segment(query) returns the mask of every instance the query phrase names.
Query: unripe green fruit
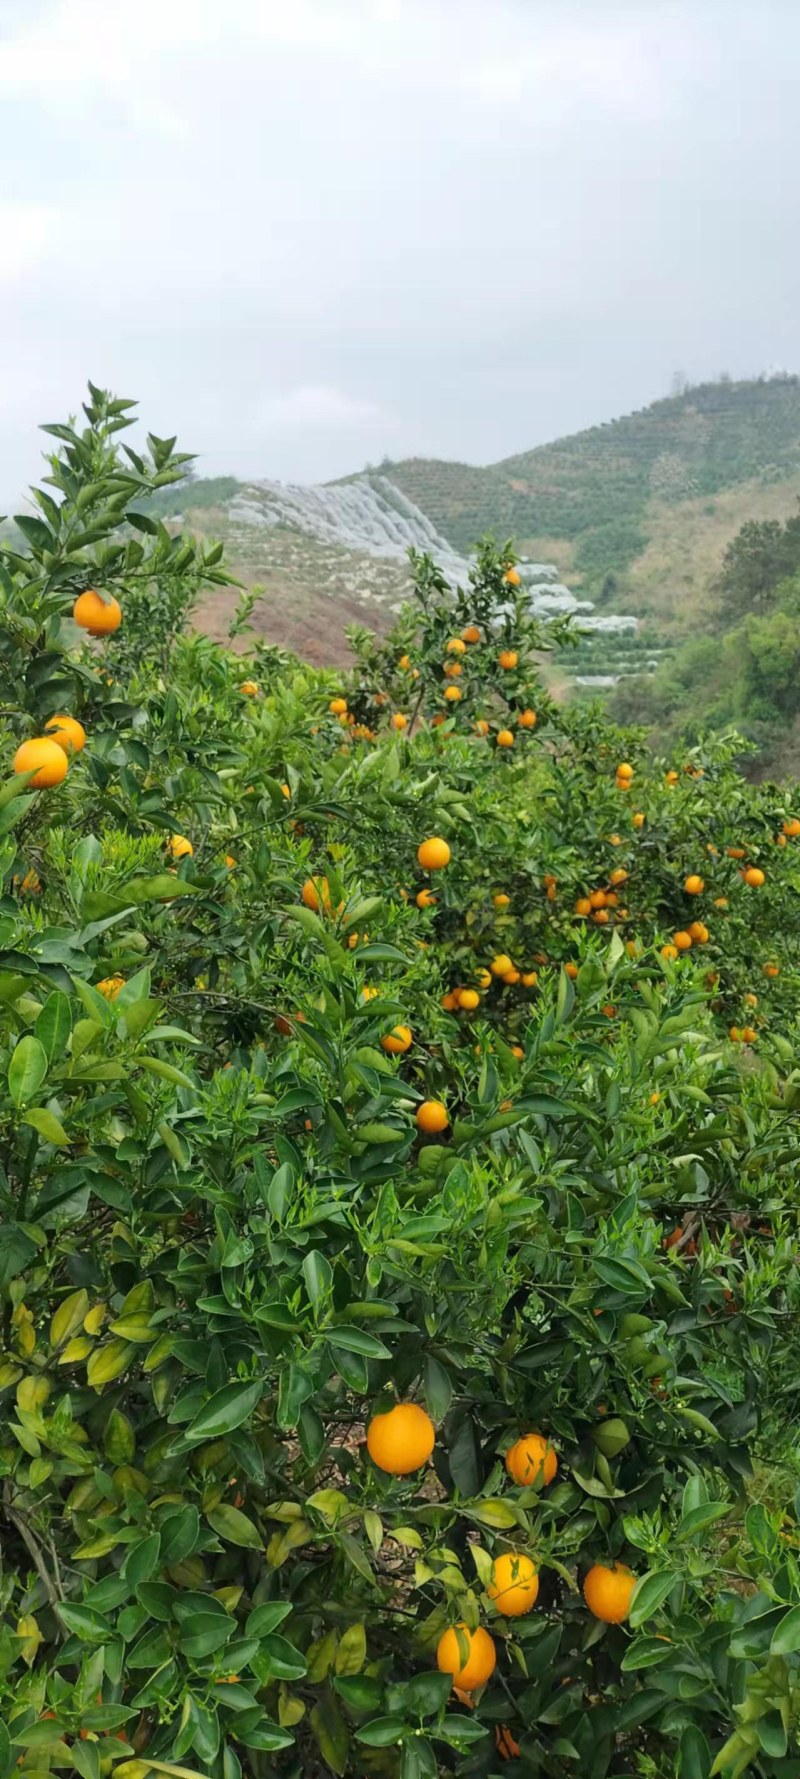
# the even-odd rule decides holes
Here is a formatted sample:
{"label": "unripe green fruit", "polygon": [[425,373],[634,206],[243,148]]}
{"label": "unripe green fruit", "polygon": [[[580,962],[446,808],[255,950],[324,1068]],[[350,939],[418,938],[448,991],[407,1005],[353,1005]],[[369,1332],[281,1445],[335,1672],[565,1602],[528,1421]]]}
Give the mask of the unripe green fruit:
{"label": "unripe green fruit", "polygon": [[611,1417],[603,1422],[593,1430],[592,1439],[598,1451],[607,1459],[613,1459],[630,1443],[631,1435],[624,1421],[617,1417]]}

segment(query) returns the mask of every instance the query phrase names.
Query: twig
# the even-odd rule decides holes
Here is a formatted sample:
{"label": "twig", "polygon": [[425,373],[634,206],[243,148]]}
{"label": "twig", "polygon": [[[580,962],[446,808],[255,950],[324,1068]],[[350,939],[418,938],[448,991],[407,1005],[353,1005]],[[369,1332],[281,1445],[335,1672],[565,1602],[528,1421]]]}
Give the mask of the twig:
{"label": "twig", "polygon": [[[41,1549],[33,1533],[22,1515],[5,1500],[3,1507],[3,1511],[8,1521],[15,1527],[23,1541],[45,1590],[49,1603],[54,1605],[64,1597],[56,1557],[55,1565],[59,1581],[55,1584],[46,1565]],[[55,1559],[55,1553],[51,1551]]]}

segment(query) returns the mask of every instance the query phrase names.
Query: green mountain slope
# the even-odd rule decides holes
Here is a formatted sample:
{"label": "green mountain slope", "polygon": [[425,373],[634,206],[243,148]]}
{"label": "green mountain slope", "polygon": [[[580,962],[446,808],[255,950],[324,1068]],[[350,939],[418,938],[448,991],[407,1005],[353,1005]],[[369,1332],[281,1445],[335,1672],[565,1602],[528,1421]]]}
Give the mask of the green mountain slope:
{"label": "green mountain slope", "polygon": [[515,535],[526,552],[555,560],[561,572],[597,592],[608,575],[623,579],[652,542],[664,510],[715,499],[747,484],[747,508],[730,512],[731,532],[747,517],[760,515],[759,493],[800,474],[800,378],[784,375],[775,378],[698,385],[633,414],[485,467],[416,459],[380,465],[383,472],[419,506],[458,549],[464,550],[487,528],[501,535]]}

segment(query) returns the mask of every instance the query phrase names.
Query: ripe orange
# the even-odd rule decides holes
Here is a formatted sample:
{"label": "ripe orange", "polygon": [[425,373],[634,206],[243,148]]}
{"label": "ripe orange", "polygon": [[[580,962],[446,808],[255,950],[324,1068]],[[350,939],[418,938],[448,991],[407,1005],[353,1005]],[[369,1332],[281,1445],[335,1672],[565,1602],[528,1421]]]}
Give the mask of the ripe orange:
{"label": "ripe orange", "polygon": [[502,980],[508,985],[512,986],[517,984],[521,979],[521,972],[513,966],[503,973]]}
{"label": "ripe orange", "polygon": [[512,564],[505,570],[504,579],[509,585],[517,586],[520,584],[521,578],[517,569]]}
{"label": "ripe orange", "polygon": [[463,672],[463,667],[460,661],[456,660],[447,660],[444,665],[444,674],[449,677],[459,678]]}
{"label": "ripe orange", "polygon": [[670,769],[665,776],[665,783],[668,785],[673,785],[677,783],[679,776],[675,769]]}
{"label": "ripe orange", "polygon": [[754,1008],[758,1006],[758,997],[753,993],[751,992],[744,995],[744,1001],[747,1006]]}
{"label": "ripe orange", "polygon": [[496,892],[493,896],[493,905],[499,909],[504,909],[510,906],[511,899],[505,892]]}
{"label": "ripe orange", "polygon": [[515,669],[518,664],[518,652],[511,649],[503,649],[498,656],[498,663],[501,669],[509,671]]}
{"label": "ripe orange", "polygon": [[491,962],[490,969],[493,976],[502,978],[514,967],[511,958],[504,954],[497,954]]}
{"label": "ripe orange", "polygon": [[417,893],[415,900],[417,907],[421,909],[436,905],[437,899],[429,888],[424,888]]}
{"label": "ripe orange", "polygon": [[488,1595],[500,1613],[507,1617],[523,1616],[534,1607],[539,1591],[539,1579],[536,1565],[529,1555],[523,1553],[507,1552],[496,1558],[492,1567],[491,1577],[486,1590]]}
{"label": "ripe orange", "polygon": [[398,663],[399,668],[403,670],[408,670],[411,665],[410,656],[406,653],[401,656]]}
{"label": "ripe orange", "polygon": [[421,868],[429,871],[443,869],[449,864],[451,857],[451,850],[448,844],[444,839],[435,836],[427,839],[420,844],[417,851],[417,861]]}
{"label": "ripe orange", "polygon": [[709,930],[702,921],[696,921],[691,924],[688,930],[693,941],[699,944],[704,944],[708,943],[710,936]]}
{"label": "ripe orange", "polygon": [[226,854],[224,860],[227,868],[231,870],[235,868],[237,863],[236,858],[230,854]]}
{"label": "ripe orange", "polygon": [[631,780],[634,775],[634,768],[627,762],[621,762],[616,769],[616,775],[618,779]]}
{"label": "ripe orange", "polygon": [[545,1437],[536,1431],[524,1435],[511,1446],[505,1455],[505,1465],[508,1473],[519,1486],[532,1486],[540,1482],[545,1487],[554,1479],[558,1469],[558,1461],[556,1453]]}
{"label": "ripe orange", "polygon": [[28,740],[20,745],[16,751],[13,764],[14,773],[19,774],[33,771],[34,775],[29,784],[31,789],[52,788],[66,777],[68,766],[67,755],[63,747],[54,740],[43,737]]}
{"label": "ripe orange", "polygon": [[78,596],[73,607],[72,615],[74,623],[96,637],[111,634],[119,628],[122,620],[122,613],[120,605],[112,595],[104,596],[93,589],[88,589]]}
{"label": "ripe orange", "polygon": [[444,696],[446,701],[453,703],[460,701],[463,695],[462,689],[455,685],[448,685],[445,689]]}
{"label": "ripe orange", "polygon": [[565,974],[572,980],[576,980],[578,973],[578,965],[571,961],[564,964]]}
{"label": "ripe orange", "polygon": [[459,1004],[459,997],[460,991],[448,991],[441,999],[441,1005],[444,1011],[454,1012]]}
{"label": "ripe orange", "polygon": [[114,1001],[125,983],[125,978],[121,975],[117,974],[99,981],[96,985],[98,992],[109,1001]]}
{"label": "ripe orange", "polygon": [[765,873],[759,867],[751,866],[743,874],[744,881],[751,887],[761,887],[765,882]]}
{"label": "ripe orange", "polygon": [[590,893],[589,899],[590,907],[594,910],[605,906],[607,898],[607,893],[601,889],[596,889]]}
{"label": "ripe orange", "polygon": [[661,948],[661,954],[667,961],[674,961],[679,955],[678,947],[671,943],[666,943]]}
{"label": "ripe orange", "polygon": [[588,916],[592,911],[592,904],[590,898],[584,897],[578,899],[575,904],[575,912],[580,916]]}
{"label": "ripe orange", "polygon": [[168,845],[171,855],[176,859],[193,856],[194,850],[192,842],[184,836],[177,834],[170,837]]}
{"label": "ripe orange", "polygon": [[703,892],[705,886],[702,878],[696,874],[691,874],[686,877],[684,884],[684,888],[687,894],[694,896],[699,895]]}
{"label": "ripe orange", "polygon": [[610,917],[606,908],[598,908],[594,913],[592,917],[595,923],[603,925],[608,923]]}
{"label": "ripe orange", "polygon": [[425,1410],[415,1403],[398,1403],[388,1412],[374,1416],[367,1429],[367,1448],[371,1459],[378,1468],[392,1475],[405,1476],[420,1468],[428,1461],[435,1443],[435,1432],[433,1423]]}
{"label": "ripe orange", "polygon": [[463,1621],[444,1633],[437,1646],[437,1665],[440,1671],[451,1675],[455,1686],[461,1691],[469,1693],[486,1683],[491,1676],[496,1665],[496,1649],[493,1639],[482,1626],[471,1632]]}
{"label": "ripe orange", "polygon": [[741,1030],[734,1026],[729,1027],[729,1035],[732,1041],[736,1042],[741,1040],[742,1034]]}
{"label": "ripe orange", "polygon": [[405,714],[396,711],[392,716],[391,721],[393,727],[398,731],[404,730],[407,726],[408,720]]}
{"label": "ripe orange", "polygon": [[780,972],[780,967],[776,963],[768,962],[763,965],[762,969],[765,976],[769,978],[776,978]]}
{"label": "ripe orange", "polygon": [[330,894],[327,876],[316,878],[308,878],[302,886],[301,899],[304,905],[316,914],[322,911],[330,912]]}
{"label": "ripe orange", "polygon": [[246,680],[240,684],[239,690],[242,695],[250,697],[254,697],[258,695],[260,689],[258,682],[251,680]]}
{"label": "ripe orange", "polygon": [[346,699],[340,697],[336,697],[330,701],[328,709],[331,713],[337,716],[346,715],[348,707]]}
{"label": "ripe orange", "polygon": [[527,988],[531,988],[536,986],[538,982],[538,973],[534,971],[522,973],[522,985]]}
{"label": "ripe orange", "polygon": [[536,724],[538,720],[537,712],[530,708],[526,708],[518,715],[518,726],[525,729],[532,729]]}
{"label": "ripe orange", "polygon": [[741,1029],[741,1040],[746,1043],[751,1044],[757,1041],[757,1032],[754,1027],[746,1026]]}
{"label": "ripe orange", "polygon": [[465,641],[458,637],[454,637],[449,639],[446,645],[447,652],[457,655],[463,655],[465,652]]}
{"label": "ripe orange", "polygon": [[381,1039],[381,1046],[389,1054],[402,1054],[410,1048],[412,1041],[412,1034],[409,1027],[399,1024],[394,1027],[392,1031]]}
{"label": "ripe orange", "polygon": [[714,906],[721,909],[728,909],[728,899],[725,897],[719,897],[715,899]]}
{"label": "ripe orange", "polygon": [[486,736],[489,731],[489,723],[484,719],[478,719],[474,726],[476,733],[482,736]]}
{"label": "ripe orange", "polygon": [[86,742],[86,733],[81,723],[69,715],[58,715],[51,718],[45,725],[45,734],[51,737],[67,754],[81,752]]}
{"label": "ripe orange", "polygon": [[478,1006],[480,1002],[480,994],[475,990],[467,988],[461,988],[457,993],[457,1003],[459,1007],[466,1011],[474,1011]]}
{"label": "ripe orange", "polygon": [[740,860],[746,858],[746,849],[735,847],[726,847],[726,855],[731,858]]}
{"label": "ripe orange", "polygon": [[612,885],[617,886],[622,884],[628,880],[629,873],[623,867],[619,867],[610,872],[609,881]]}
{"label": "ripe orange", "polygon": [[616,1563],[609,1567],[597,1563],[590,1569],[584,1581],[583,1591],[587,1606],[597,1619],[610,1624],[620,1624],[627,1618],[637,1579],[626,1566]]}
{"label": "ripe orange", "polygon": [[427,1134],[437,1134],[445,1130],[449,1124],[449,1117],[445,1106],[442,1101],[428,1100],[421,1103],[417,1110],[416,1117],[416,1122],[419,1129]]}
{"label": "ripe orange", "polygon": [[462,638],[465,643],[470,644],[477,644],[480,640],[480,631],[477,625],[473,624],[466,627],[462,632]]}
{"label": "ripe orange", "polygon": [[496,739],[498,747],[505,748],[510,748],[514,746],[514,736],[511,730],[505,729],[501,729],[498,733]]}
{"label": "ripe orange", "polygon": [[673,935],[673,943],[679,952],[684,952],[691,949],[693,941],[690,933],[684,930],[680,930]]}
{"label": "ripe orange", "polygon": [[634,813],[632,820],[634,827],[639,828],[643,827],[646,819],[644,812],[638,811]]}
{"label": "ripe orange", "polygon": [[796,818],[791,818],[783,822],[783,833],[790,838],[795,838],[800,836],[800,819]]}

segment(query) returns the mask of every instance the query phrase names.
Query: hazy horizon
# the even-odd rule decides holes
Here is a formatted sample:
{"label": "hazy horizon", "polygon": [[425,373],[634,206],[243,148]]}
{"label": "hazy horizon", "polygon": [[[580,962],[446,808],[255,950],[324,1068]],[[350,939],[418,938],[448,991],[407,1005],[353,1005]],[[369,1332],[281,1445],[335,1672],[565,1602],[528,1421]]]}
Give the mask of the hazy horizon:
{"label": "hazy horizon", "polygon": [[38,425],[78,410],[87,377],[139,401],[146,425],[199,454],[198,473],[308,481],[333,480],[388,454],[488,463],[648,405],[668,394],[676,372],[697,383],[727,372],[736,380],[797,365],[798,195],[788,177],[799,133],[792,78],[800,18],[786,0],[765,0],[756,16],[746,0],[605,0],[495,0],[237,0],[38,0],[5,0],[0,19],[0,122],[7,174],[0,204],[0,336],[3,340],[0,499],[5,509],[41,471]]}

